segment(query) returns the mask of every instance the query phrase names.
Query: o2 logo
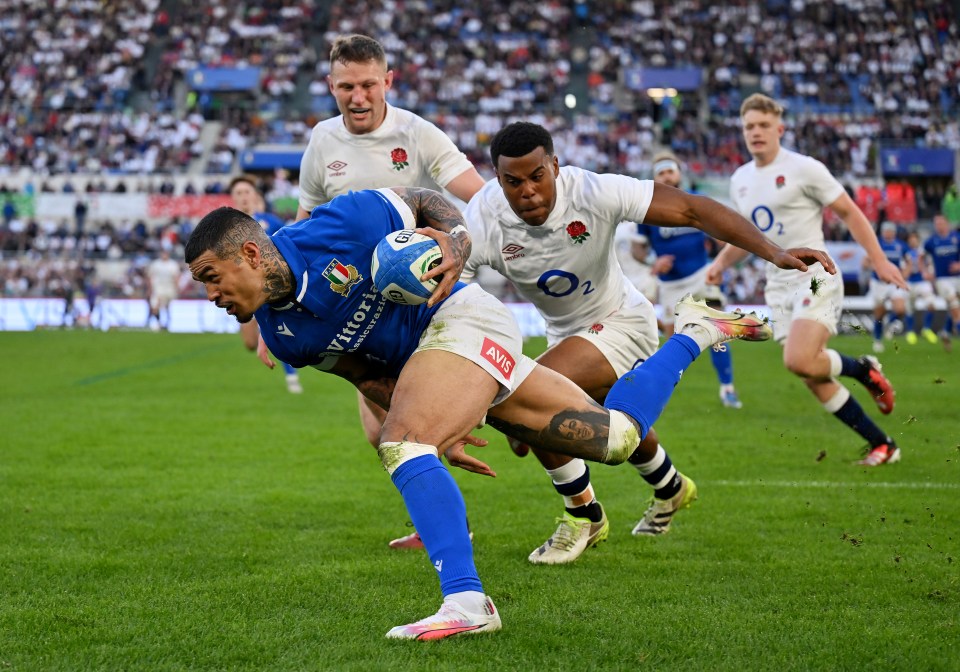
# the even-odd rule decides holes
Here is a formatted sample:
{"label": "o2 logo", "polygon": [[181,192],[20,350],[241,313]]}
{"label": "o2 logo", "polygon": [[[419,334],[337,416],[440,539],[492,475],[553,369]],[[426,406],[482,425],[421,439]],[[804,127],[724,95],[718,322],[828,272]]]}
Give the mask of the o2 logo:
{"label": "o2 logo", "polygon": [[559,269],[554,269],[544,272],[538,279],[537,286],[545,295],[557,298],[562,298],[570,295],[578,290],[582,286],[582,294],[586,295],[596,291],[590,280],[580,280],[575,274]]}
{"label": "o2 logo", "polygon": [[776,222],[772,211],[769,207],[760,205],[756,207],[751,214],[751,218],[755,226],[762,232],[766,233],[770,231],[773,227],[777,227],[776,235],[783,235],[784,229],[782,222]]}

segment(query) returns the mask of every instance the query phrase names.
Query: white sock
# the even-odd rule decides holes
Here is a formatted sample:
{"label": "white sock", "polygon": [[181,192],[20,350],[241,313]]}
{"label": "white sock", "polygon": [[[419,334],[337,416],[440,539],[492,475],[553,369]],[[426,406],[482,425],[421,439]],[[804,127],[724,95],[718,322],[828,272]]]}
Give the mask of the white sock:
{"label": "white sock", "polygon": [[468,612],[475,614],[484,614],[484,605],[486,597],[484,593],[477,591],[461,591],[463,592],[452,593],[446,596],[444,601],[450,600],[456,602]]}

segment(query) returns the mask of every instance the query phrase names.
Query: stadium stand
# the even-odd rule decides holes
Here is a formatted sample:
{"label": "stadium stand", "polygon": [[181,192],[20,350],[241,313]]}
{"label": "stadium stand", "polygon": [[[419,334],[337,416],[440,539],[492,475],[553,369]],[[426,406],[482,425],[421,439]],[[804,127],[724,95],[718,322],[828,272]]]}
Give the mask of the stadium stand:
{"label": "stadium stand", "polygon": [[[789,126],[784,144],[821,159],[846,182],[871,221],[921,225],[939,209],[960,212],[953,179],[960,143],[960,30],[954,4],[882,0],[728,2],[616,0],[601,3],[518,0],[490,0],[477,7],[446,0],[330,2],[326,0],[269,0],[253,3],[122,0],[118,2],[18,0],[0,7],[0,202],[11,204],[0,228],[4,296],[55,292],[48,279],[63,274],[59,258],[136,262],[157,249],[163,232],[187,230],[196,212],[214,203],[229,175],[249,166],[263,170],[267,192],[295,200],[298,157],[314,123],[337,113],[325,82],[329,45],[336,35],[359,30],[383,42],[396,75],[391,101],[431,119],[454,139],[484,174],[490,176],[486,144],[506,120],[524,116],[551,129],[562,160],[590,169],[647,176],[654,151],[668,146],[684,160],[699,190],[725,199],[725,178],[746,159],[736,118],[739,103],[747,94],[761,90],[786,102]],[[733,284],[738,297],[758,296],[758,279],[747,270]],[[118,280],[105,290],[120,295],[141,290],[123,274],[111,273]],[[930,151],[945,150],[953,170],[945,174]],[[829,240],[845,240],[843,226],[825,221]],[[294,172],[289,181],[270,170],[280,164]],[[76,208],[86,209],[86,227],[77,227]]]}

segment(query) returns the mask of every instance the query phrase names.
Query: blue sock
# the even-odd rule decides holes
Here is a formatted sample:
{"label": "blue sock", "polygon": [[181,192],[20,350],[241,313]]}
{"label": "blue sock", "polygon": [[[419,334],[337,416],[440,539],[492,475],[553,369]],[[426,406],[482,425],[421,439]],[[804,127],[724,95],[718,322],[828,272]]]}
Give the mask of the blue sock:
{"label": "blue sock", "polygon": [[882,318],[878,319],[875,319],[874,324],[873,332],[874,340],[882,340],[883,332],[883,319]]}
{"label": "blue sock", "polygon": [[700,348],[692,338],[683,334],[674,334],[657,352],[639,366],[623,375],[612,387],[607,395],[604,406],[609,409],[622,411],[639,423],[641,430],[641,439],[646,436],[647,432],[662,412],[686,368],[700,355]]}
{"label": "blue sock", "polygon": [[946,318],[943,330],[948,334],[952,334],[954,325],[952,317],[948,314]]}
{"label": "blue sock", "polygon": [[292,374],[297,374],[297,369],[289,364],[285,362],[281,362],[284,370],[287,375]]}
{"label": "blue sock", "polygon": [[837,418],[863,437],[874,448],[889,441],[888,437],[865,413],[857,401],[851,395],[841,408],[834,413]]}
{"label": "blue sock", "polygon": [[429,554],[430,560],[439,575],[442,595],[466,591],[484,592],[475,566],[466,520],[466,510],[463,498],[453,478],[437,457],[432,455],[422,455],[401,464],[392,475],[392,481],[401,494],[412,522]]}
{"label": "blue sock", "polygon": [[932,330],[933,320],[933,311],[928,310],[924,315],[923,324],[923,330]]}
{"label": "blue sock", "polygon": [[733,383],[732,358],[729,344],[725,349],[720,351],[711,349],[711,359],[719,380],[722,385],[728,385]]}
{"label": "blue sock", "polygon": [[841,369],[840,376],[851,377],[865,384],[869,381],[869,375],[870,367],[859,360],[839,353],[841,361]]}
{"label": "blue sock", "polygon": [[905,332],[913,332],[915,327],[915,319],[913,314],[908,314],[904,316],[905,328]]}

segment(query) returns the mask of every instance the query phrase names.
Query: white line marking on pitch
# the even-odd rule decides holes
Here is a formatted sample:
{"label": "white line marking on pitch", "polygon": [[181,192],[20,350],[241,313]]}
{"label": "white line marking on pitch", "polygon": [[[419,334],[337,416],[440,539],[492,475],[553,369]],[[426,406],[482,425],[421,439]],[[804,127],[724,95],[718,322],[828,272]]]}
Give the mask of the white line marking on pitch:
{"label": "white line marking on pitch", "polygon": [[861,487],[870,488],[921,489],[960,489],[960,483],[902,482],[862,482],[858,483],[819,481],[777,481],[755,480],[705,480],[704,484],[713,485],[739,487],[766,487],[803,488],[857,488]]}

